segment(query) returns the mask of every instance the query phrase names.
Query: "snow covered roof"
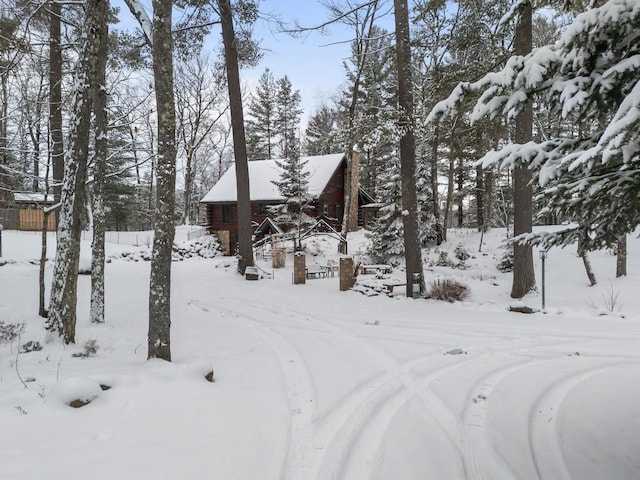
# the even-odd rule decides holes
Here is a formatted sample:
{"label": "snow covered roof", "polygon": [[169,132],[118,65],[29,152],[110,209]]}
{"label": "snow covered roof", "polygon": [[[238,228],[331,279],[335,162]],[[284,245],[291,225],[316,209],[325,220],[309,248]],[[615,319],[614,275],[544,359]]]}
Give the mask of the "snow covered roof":
{"label": "snow covered roof", "polygon": [[[45,193],[39,193],[27,192],[25,193],[14,193],[14,201],[24,203],[41,203],[45,202]],[[46,202],[53,202],[54,198],[52,194],[48,194],[46,197]]]}
{"label": "snow covered roof", "polygon": [[[276,162],[283,162],[283,160],[263,160],[248,162],[251,201],[277,201],[284,200],[273,181],[279,181],[281,171]],[[313,198],[318,197],[322,192],[345,156],[343,153],[335,154],[301,157],[301,161],[306,163],[304,170],[310,172],[308,179],[309,194]],[[235,202],[237,198],[236,175],[235,169],[232,165],[201,201],[203,203]]]}

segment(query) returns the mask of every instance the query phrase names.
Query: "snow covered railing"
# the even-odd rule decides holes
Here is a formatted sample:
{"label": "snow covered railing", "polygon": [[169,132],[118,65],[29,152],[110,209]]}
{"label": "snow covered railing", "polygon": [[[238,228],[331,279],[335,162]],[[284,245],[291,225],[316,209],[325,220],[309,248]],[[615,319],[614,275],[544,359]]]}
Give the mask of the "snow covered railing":
{"label": "snow covered railing", "polygon": [[[105,233],[105,242],[124,245],[141,246],[152,246],[154,236],[153,231],[109,231]],[[91,240],[93,233],[89,230],[82,230],[82,240]]]}
{"label": "snow covered railing", "polygon": [[206,228],[202,227],[191,231],[187,234],[187,240],[191,240],[202,237],[208,234],[208,230]]}

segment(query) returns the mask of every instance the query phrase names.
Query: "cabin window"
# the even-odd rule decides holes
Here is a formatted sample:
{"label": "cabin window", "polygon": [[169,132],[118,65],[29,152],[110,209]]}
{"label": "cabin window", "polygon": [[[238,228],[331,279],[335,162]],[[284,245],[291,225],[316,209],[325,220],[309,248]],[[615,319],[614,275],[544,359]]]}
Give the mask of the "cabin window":
{"label": "cabin window", "polygon": [[337,187],[342,187],[343,185],[343,175],[342,173],[338,173],[336,177],[336,183]]}
{"label": "cabin window", "polygon": [[340,222],[343,220],[343,216],[344,212],[343,211],[343,207],[341,204],[337,204],[336,207],[336,217],[339,222]]}
{"label": "cabin window", "polygon": [[225,224],[230,224],[231,222],[231,205],[222,205],[222,223]]}
{"label": "cabin window", "polygon": [[329,214],[329,204],[325,202],[324,204],[323,202],[323,215],[328,216]]}
{"label": "cabin window", "polygon": [[264,203],[260,203],[259,206],[259,215],[262,216],[268,216],[269,212],[268,208],[268,204]]}

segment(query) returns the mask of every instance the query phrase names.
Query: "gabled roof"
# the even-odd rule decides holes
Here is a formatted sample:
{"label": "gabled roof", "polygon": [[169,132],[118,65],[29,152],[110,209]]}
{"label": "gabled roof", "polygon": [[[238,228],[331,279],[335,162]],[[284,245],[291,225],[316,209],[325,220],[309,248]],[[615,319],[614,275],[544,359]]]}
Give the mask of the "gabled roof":
{"label": "gabled roof", "polygon": [[[280,175],[281,171],[276,162],[281,162],[285,160],[262,160],[248,162],[251,201],[280,201],[284,200],[273,181],[280,181]],[[335,154],[301,157],[301,161],[306,163],[304,170],[309,172],[308,183],[309,194],[313,198],[317,198],[323,191],[345,157],[343,153]],[[214,203],[237,202],[236,172],[233,165],[223,175],[205,197],[200,202],[205,203]]]}

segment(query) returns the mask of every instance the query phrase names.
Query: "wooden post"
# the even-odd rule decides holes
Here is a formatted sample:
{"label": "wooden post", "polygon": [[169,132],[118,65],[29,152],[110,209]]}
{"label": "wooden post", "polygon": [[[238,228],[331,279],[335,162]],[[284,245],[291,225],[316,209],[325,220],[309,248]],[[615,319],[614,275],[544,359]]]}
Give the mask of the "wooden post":
{"label": "wooden post", "polygon": [[296,252],[294,255],[294,284],[306,284],[306,258],[304,252]]}
{"label": "wooden post", "polygon": [[354,263],[352,257],[341,257],[339,260],[339,271],[340,291],[346,291],[350,289],[353,285],[354,281]]}

